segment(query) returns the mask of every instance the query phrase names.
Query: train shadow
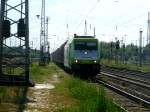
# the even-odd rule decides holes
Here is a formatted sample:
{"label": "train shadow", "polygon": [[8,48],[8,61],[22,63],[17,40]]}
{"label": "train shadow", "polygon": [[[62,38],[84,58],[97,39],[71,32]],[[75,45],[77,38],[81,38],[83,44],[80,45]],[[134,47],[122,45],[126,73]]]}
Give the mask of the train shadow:
{"label": "train shadow", "polygon": [[96,74],[92,72],[87,71],[87,73],[84,69],[84,71],[71,71],[71,70],[64,67],[63,64],[57,63],[55,63],[56,65],[62,69],[67,73],[74,76],[74,77],[79,78],[82,80],[84,80],[88,81],[86,80],[90,81],[94,81],[97,74]]}
{"label": "train shadow", "polygon": [[21,87],[23,88],[19,88],[17,93],[18,93],[16,100],[16,103],[18,106],[17,112],[23,112],[25,108],[25,104],[29,101],[27,97],[28,87]]}
{"label": "train shadow", "polygon": [[25,106],[25,105],[28,101],[27,97],[28,87],[21,87],[23,86],[18,87],[2,86],[0,86],[0,112],[9,112],[13,111],[18,112],[24,112]]}
{"label": "train shadow", "polygon": [[73,76],[79,78],[83,80],[85,80],[88,81],[86,80],[91,81],[95,79],[95,75],[91,74],[93,73],[81,72],[75,72],[74,71]]}

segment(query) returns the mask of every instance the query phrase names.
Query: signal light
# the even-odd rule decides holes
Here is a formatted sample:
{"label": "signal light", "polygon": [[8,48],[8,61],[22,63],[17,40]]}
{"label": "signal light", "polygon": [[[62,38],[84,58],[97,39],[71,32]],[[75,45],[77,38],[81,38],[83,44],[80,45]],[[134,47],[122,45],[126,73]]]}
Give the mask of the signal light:
{"label": "signal light", "polygon": [[26,30],[25,26],[24,19],[19,19],[18,27],[17,31],[18,29],[18,37],[25,37],[26,36],[25,32],[26,34],[25,30]]}
{"label": "signal light", "polygon": [[125,44],[123,44],[123,48],[125,49]]}
{"label": "signal light", "polygon": [[3,28],[2,31],[2,36],[5,37],[10,37],[10,21],[8,20],[4,20],[2,24],[3,25],[2,28]]}
{"label": "signal light", "polygon": [[120,48],[120,44],[119,39],[116,43],[116,49],[119,49]]}

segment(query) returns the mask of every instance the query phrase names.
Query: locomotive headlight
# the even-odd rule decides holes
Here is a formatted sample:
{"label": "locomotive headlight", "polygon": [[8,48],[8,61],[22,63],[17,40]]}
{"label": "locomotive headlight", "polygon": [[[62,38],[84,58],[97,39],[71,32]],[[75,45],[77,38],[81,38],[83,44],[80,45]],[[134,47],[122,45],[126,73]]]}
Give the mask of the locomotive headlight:
{"label": "locomotive headlight", "polygon": [[88,54],[86,50],[84,53],[84,54]]}
{"label": "locomotive headlight", "polygon": [[94,60],[94,64],[95,63],[98,61]]}
{"label": "locomotive headlight", "polygon": [[78,60],[75,60],[76,63],[78,63]]}

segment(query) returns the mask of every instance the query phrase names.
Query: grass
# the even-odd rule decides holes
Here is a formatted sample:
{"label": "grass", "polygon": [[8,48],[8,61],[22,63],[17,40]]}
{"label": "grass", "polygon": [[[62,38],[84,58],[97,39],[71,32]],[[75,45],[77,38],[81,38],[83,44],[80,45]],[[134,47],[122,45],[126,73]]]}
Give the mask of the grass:
{"label": "grass", "polygon": [[2,69],[4,74],[9,74],[20,75],[24,73],[26,71],[22,68],[20,67],[14,68],[16,67],[5,67],[3,68]]}
{"label": "grass", "polygon": [[[35,65],[31,67],[31,77],[36,81],[44,81],[45,78],[49,76],[47,75],[53,74],[57,74],[60,80],[60,83],[56,84],[53,92],[54,92],[56,96],[54,97],[59,97],[59,98],[59,100],[55,102],[61,103],[60,102],[64,104],[64,106],[60,106],[58,110],[58,112],[122,112],[121,110],[117,108],[115,104],[113,103],[112,99],[107,97],[103,87],[100,87],[91,83],[87,82],[69,75],[63,72],[59,73],[58,72],[60,68],[56,67],[56,65],[52,64],[51,64],[46,67],[39,67],[38,64],[35,64]],[[33,78],[36,77],[36,79]],[[60,97],[58,96],[62,96]]]}
{"label": "grass", "polygon": [[64,87],[67,88],[71,97],[77,100],[76,103],[76,105],[72,105],[69,107],[60,109],[59,112],[122,112],[121,110],[117,108],[115,104],[113,102],[111,98],[108,98],[105,92],[103,87],[100,87],[95,85],[81,80],[77,78],[71,77],[66,79],[65,79],[64,83]]}
{"label": "grass", "polygon": [[[99,86],[80,79],[69,75],[64,72],[59,72],[60,68],[59,68],[54,64],[52,63],[46,66],[39,66],[38,63],[34,63],[31,67],[30,65],[30,78],[36,83],[44,83],[47,78],[49,82],[50,81],[49,79],[52,75],[57,74],[60,81],[59,82],[59,83],[54,84],[55,86],[55,88],[50,92],[55,96],[52,98],[48,96],[46,97],[49,98],[58,104],[58,111],[56,112],[122,112],[121,110],[116,107],[111,98],[108,98],[104,90],[104,88]],[[15,103],[20,104],[26,95],[27,94],[21,95],[24,93],[24,89],[19,88],[15,88],[15,89],[10,87],[8,88],[4,87],[0,87],[0,98],[2,101],[3,102],[10,102],[10,100]],[[21,108],[23,109],[24,107],[25,106],[21,104],[20,107]]]}
{"label": "grass", "polygon": [[[11,87],[0,86],[0,101],[5,102],[9,101],[13,102],[12,101],[14,102],[18,100],[15,100],[18,98],[19,99],[18,97],[21,92],[19,91],[23,91],[21,90],[25,88],[23,87],[13,87],[9,86]],[[52,73],[54,69],[49,69],[51,66],[51,68],[55,67],[53,65],[49,65],[46,67],[39,67],[37,63],[36,63],[30,67],[30,75],[31,79],[35,81],[35,82],[44,80],[44,77],[46,77],[46,75],[51,73],[51,71]]]}
{"label": "grass", "polygon": [[[23,110],[24,108],[24,102],[26,98],[27,90],[27,88],[25,87],[12,87],[0,86],[0,111],[4,111],[2,110],[8,111],[14,107],[14,111],[16,108],[16,111]],[[31,80],[34,80],[32,81],[36,83],[41,82],[43,82],[45,79],[47,77],[52,74],[52,73],[55,72],[56,65],[55,67],[54,64],[50,64],[50,65],[43,67],[41,67],[37,64],[39,63],[34,63],[34,64],[30,66],[30,76]],[[4,71],[9,73],[9,69],[8,68],[3,70],[6,70]],[[19,74],[21,70],[19,68],[18,72]],[[8,105],[12,105],[10,106],[8,108]]]}
{"label": "grass", "polygon": [[50,64],[46,66],[39,66],[39,64],[37,63],[35,63],[31,65],[30,70],[30,76],[31,80],[33,80],[35,82],[42,82],[46,79],[45,78],[56,72],[56,66],[54,64]]}
{"label": "grass", "polygon": [[113,60],[109,60],[103,59],[101,60],[101,64],[106,65],[111,67],[120,68],[125,68],[126,69],[139,71],[144,72],[150,72],[150,65],[144,65],[141,67],[137,65],[133,64],[126,63],[124,64],[119,62],[117,65]]}

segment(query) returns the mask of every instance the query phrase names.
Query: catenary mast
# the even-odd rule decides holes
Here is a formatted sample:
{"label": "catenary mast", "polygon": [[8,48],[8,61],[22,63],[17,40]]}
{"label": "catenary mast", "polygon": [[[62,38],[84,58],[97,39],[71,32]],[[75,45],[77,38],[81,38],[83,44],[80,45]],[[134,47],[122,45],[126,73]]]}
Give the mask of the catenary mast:
{"label": "catenary mast", "polygon": [[147,30],[147,44],[150,44],[150,12],[148,12],[148,19],[147,23],[148,21]]}
{"label": "catenary mast", "polygon": [[45,65],[46,59],[45,60],[46,46],[46,37],[45,24],[45,0],[42,0],[41,14],[41,23],[40,36],[40,60],[39,64],[41,65]]}
{"label": "catenary mast", "polygon": [[[28,0],[17,0],[15,3],[14,0],[0,0],[0,85],[14,85],[18,86],[21,85],[30,85],[31,87],[31,84],[29,80],[29,66],[30,62],[29,55],[29,7]],[[9,70],[6,69],[10,68],[9,69]],[[12,14],[13,11],[13,16]],[[19,73],[18,71],[19,68]]]}

